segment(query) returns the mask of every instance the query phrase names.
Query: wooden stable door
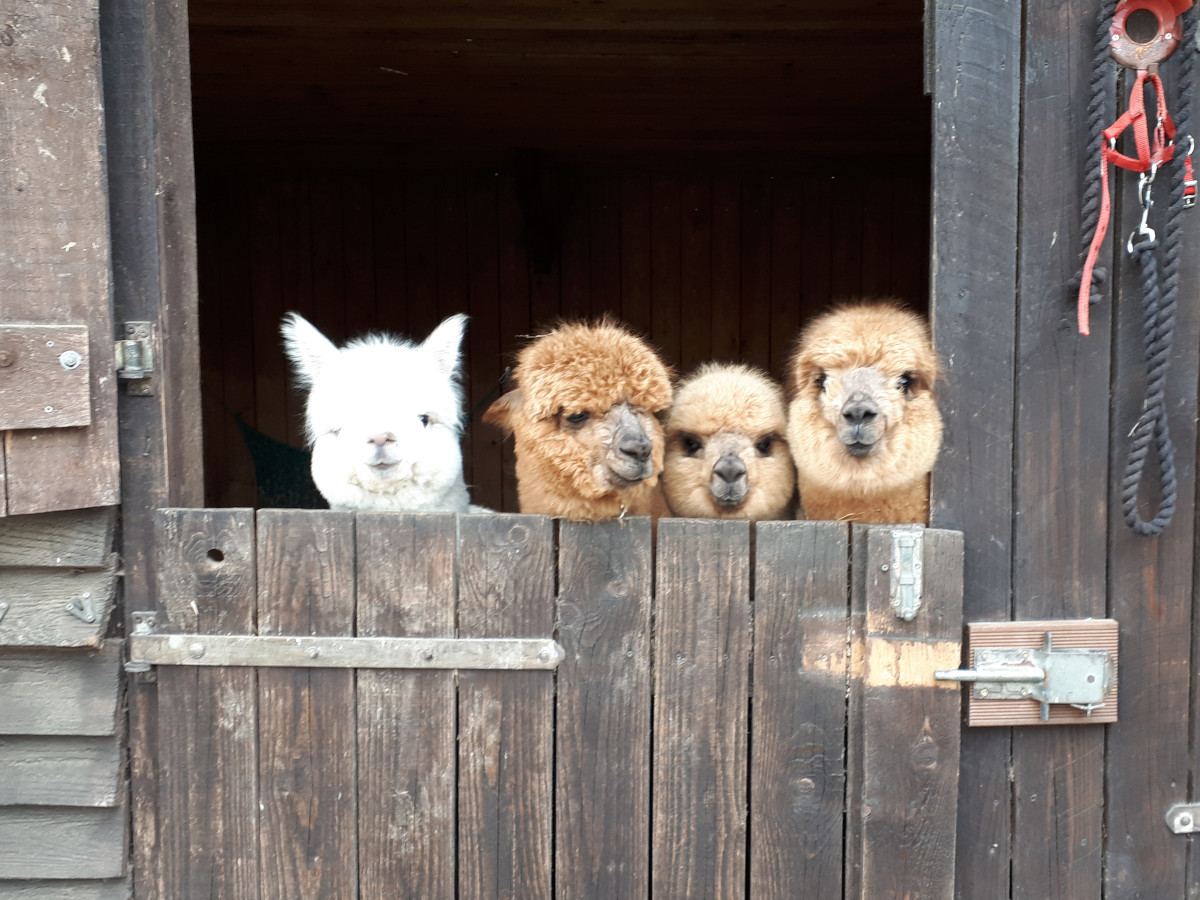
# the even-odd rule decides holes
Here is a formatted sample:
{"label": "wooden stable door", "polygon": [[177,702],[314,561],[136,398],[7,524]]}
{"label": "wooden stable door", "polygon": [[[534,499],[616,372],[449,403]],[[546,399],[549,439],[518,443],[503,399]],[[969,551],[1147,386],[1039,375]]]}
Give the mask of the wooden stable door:
{"label": "wooden stable door", "polygon": [[[924,531],[922,603],[909,621],[892,607],[892,530],[813,522],[736,523],[663,519],[654,542],[646,518],[584,526],[541,517],[238,510],[160,511],[157,553],[160,611],[137,621],[130,649],[135,666],[151,645],[176,659],[156,666],[157,715],[133,746],[135,791],[155,813],[135,821],[136,855],[154,865],[141,890],[165,898],[598,898],[953,897],[960,692],[932,675],[960,662],[962,543],[957,532]],[[389,667],[381,655],[415,637],[432,640],[417,667]],[[494,639],[533,641],[528,667],[500,659]],[[478,654],[478,667],[430,668],[433,659],[455,652]],[[282,652],[298,653],[310,662],[277,664]]]}

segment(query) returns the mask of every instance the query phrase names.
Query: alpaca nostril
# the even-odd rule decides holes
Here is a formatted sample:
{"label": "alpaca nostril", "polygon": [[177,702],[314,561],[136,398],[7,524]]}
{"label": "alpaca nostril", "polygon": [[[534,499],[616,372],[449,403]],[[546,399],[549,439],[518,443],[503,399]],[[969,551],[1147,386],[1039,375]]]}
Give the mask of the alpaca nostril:
{"label": "alpaca nostril", "polygon": [[644,462],[648,460],[651,454],[652,446],[650,440],[643,435],[628,435],[619,440],[617,448],[620,453],[639,462]]}
{"label": "alpaca nostril", "polygon": [[725,482],[731,484],[746,476],[746,468],[741,459],[735,456],[723,456],[713,468],[713,474]]}
{"label": "alpaca nostril", "polygon": [[381,433],[373,435],[368,438],[368,443],[379,446],[383,446],[387,444],[396,442],[394,436],[390,433]]}
{"label": "alpaca nostril", "polygon": [[851,397],[842,409],[842,415],[848,424],[857,426],[872,422],[879,414],[878,406],[869,398],[863,395]]}

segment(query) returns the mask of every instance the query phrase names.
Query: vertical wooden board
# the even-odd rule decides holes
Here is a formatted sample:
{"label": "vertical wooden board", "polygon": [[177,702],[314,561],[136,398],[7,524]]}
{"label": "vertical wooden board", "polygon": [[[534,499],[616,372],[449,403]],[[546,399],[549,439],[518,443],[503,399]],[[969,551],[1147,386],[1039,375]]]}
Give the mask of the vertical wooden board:
{"label": "vertical wooden board", "polygon": [[0,157],[7,161],[0,175],[0,194],[6,198],[5,214],[0,221],[0,283],[7,285],[0,311],[3,320],[87,326],[90,349],[91,426],[84,428],[12,431],[4,433],[5,477],[8,515],[118,504],[119,474],[116,383],[102,361],[111,358],[113,333],[109,302],[110,241],[103,155],[104,140],[96,2],[69,6],[40,2],[23,5],[19,18],[9,23],[0,61]]}
{"label": "vertical wooden board", "polygon": [[[375,273],[374,242],[370,239],[373,222],[373,209],[376,184],[372,173],[354,172],[343,175],[341,179],[344,262],[343,278],[346,284],[347,319],[350,333],[355,336],[379,328],[379,309]],[[459,218],[462,214],[461,195],[456,195],[454,211]],[[459,286],[459,309],[466,304],[465,286]],[[461,253],[463,240],[461,233],[453,248]],[[423,339],[424,335],[415,335],[415,339]]]}
{"label": "vertical wooden board", "polygon": [[[454,672],[362,670],[357,673],[358,821],[360,897],[364,900],[453,900],[455,887],[455,777],[456,757],[455,676]],[[454,637],[456,520],[452,514],[363,513],[356,514],[357,596],[357,635]]]}
{"label": "vertical wooden board", "polygon": [[[894,279],[891,267],[892,256],[889,251],[894,240],[901,236],[892,233],[898,178],[878,175],[871,175],[861,180],[862,195],[861,252],[861,294],[865,297],[903,296],[892,287]],[[904,298],[910,303],[919,303],[922,298],[909,296]]]}
{"label": "vertical wooden board", "polygon": [[33,807],[0,807],[0,879],[104,879],[125,875],[126,833],[126,810],[124,805],[112,808]]}
{"label": "vertical wooden board", "polygon": [[287,415],[289,387],[289,374],[279,329],[283,314],[290,309],[289,300],[283,293],[284,271],[292,265],[291,249],[282,246],[281,223],[291,212],[283,206],[280,177],[276,176],[256,180],[251,189],[251,276],[253,288],[253,306],[249,311],[252,321],[255,394],[255,428],[278,440],[286,440],[288,428]]}
{"label": "vertical wooden board", "polygon": [[[513,358],[524,341],[519,336],[533,334],[533,328],[543,324],[541,317],[531,321],[529,266],[520,239],[521,218],[514,179],[506,178],[502,183],[499,197],[500,223],[499,269],[500,287],[500,333],[507,355]],[[502,443],[504,481],[502,486],[500,509],[507,511],[518,510],[512,439],[507,437]]]}
{"label": "vertical wooden board", "polygon": [[645,897],[649,886],[650,748],[650,614],[652,583],[651,535],[648,517],[622,522],[560,523],[558,635],[566,656],[558,668],[556,731],[555,897],[563,898]]}
{"label": "vertical wooden board", "polygon": [[[935,343],[945,363],[948,378],[939,389],[939,405],[946,424],[943,447],[932,477],[931,520],[934,525],[966,532],[964,613],[969,620],[1008,619],[1012,612],[1014,398],[1007,386],[1015,383],[1016,310],[1017,184],[1020,126],[1022,5],[969,6],[938,0],[934,6],[934,50],[931,314]],[[1012,806],[1008,769],[1011,749],[1006,734],[969,732],[963,742],[958,820],[957,877],[960,894],[984,900],[1007,900],[1009,895]],[[1030,238],[1045,245],[1046,234]]]}
{"label": "vertical wooden board", "polygon": [[750,808],[750,881],[753,898],[843,897],[843,852],[849,616],[847,569],[849,555],[847,526],[829,522],[764,522],[757,525],[754,600],[754,649]]}
{"label": "vertical wooden board", "polygon": [[352,323],[348,319],[344,243],[345,237],[340,179],[336,173],[323,172],[310,176],[310,212],[312,224],[312,248],[311,261],[314,295],[320,299],[320,308],[323,313],[314,324],[328,337],[339,345],[351,336]]}
{"label": "vertical wooden board", "polygon": [[[550,898],[552,890],[553,681],[549,672],[461,672],[459,678],[458,823],[458,893],[463,897]],[[459,518],[459,637],[546,637],[554,630],[554,563],[552,519],[539,516],[463,516]]]}
{"label": "vertical wooden board", "polygon": [[[800,295],[803,305],[799,323],[802,327],[811,316],[819,312],[833,300],[846,298],[834,298],[832,284],[832,247],[834,235],[830,220],[837,186],[833,178],[826,176],[813,176],[804,180],[801,190],[802,201],[807,212],[801,224],[801,239]],[[928,266],[927,258],[923,256],[919,264]],[[793,345],[797,335],[795,331],[792,335]]]}
{"label": "vertical wooden board", "polygon": [[[259,673],[259,768],[261,865],[259,895],[264,898],[356,897],[358,885],[354,672],[334,669],[261,669]],[[353,635],[355,590],[353,514],[347,512],[270,510],[258,514],[258,633],[262,635]]]}
{"label": "vertical wooden board", "polygon": [[[1016,620],[1104,617],[1106,610],[1106,521],[1109,463],[1107,450],[1109,378],[1108,314],[1097,309],[1090,339],[1077,335],[1071,280],[1080,268],[1082,175],[1092,164],[1099,136],[1087,134],[1088,81],[1099,7],[1093,2],[1056,3],[1038,0],[1027,4],[1021,161],[1019,269],[1020,317],[1017,323],[1015,486],[1014,544],[1013,605]],[[1013,835],[1011,869],[1014,895],[1101,895],[1104,740],[1102,728],[1019,728],[1012,733]]]}
{"label": "vertical wooden board", "polygon": [[712,187],[710,176],[703,172],[687,175],[682,181],[680,193],[680,285],[681,313],[679,325],[680,335],[680,356],[677,363],[681,372],[688,372],[712,358],[711,322],[714,302],[712,263],[713,237]]}
{"label": "vertical wooden board", "polygon": [[607,314],[618,318],[622,307],[620,294],[621,288],[621,186],[619,174],[605,170],[595,174],[590,181],[589,200],[589,243],[590,253],[588,279],[589,311],[592,318]]}
{"label": "vertical wooden board", "polygon": [[647,173],[637,171],[624,173],[621,182],[621,319],[642,334],[649,334],[652,326],[651,296],[652,292],[650,177]]}
{"label": "vertical wooden board", "polygon": [[659,522],[656,579],[652,785],[653,791],[652,896],[703,898],[737,898],[745,896],[747,863],[748,702],[751,637],[749,598],[749,523],[666,518]]}
{"label": "vertical wooden board", "polygon": [[680,361],[681,283],[681,249],[680,182],[678,177],[656,174],[651,176],[651,340],[662,352],[668,364],[677,367]]}
{"label": "vertical wooden board", "polygon": [[380,172],[375,171],[375,186],[376,201],[373,205],[373,219],[371,231],[375,261],[374,278],[377,301],[377,327],[383,330],[409,335],[406,281],[406,269],[398,262],[406,258],[405,243],[405,188],[403,174],[395,171]]}
{"label": "vertical wooden board", "polygon": [[747,177],[743,182],[741,216],[740,361],[766,369],[770,368],[770,302],[772,253],[771,232],[771,181],[768,177],[756,175]]}
{"label": "vertical wooden board", "polygon": [[842,177],[832,178],[831,185],[836,202],[830,208],[829,226],[833,234],[837,235],[837,240],[832,243],[831,266],[831,292],[835,298],[852,298],[862,296],[862,260],[863,248],[862,229],[865,212],[862,183],[858,178]]}
{"label": "vertical wooden board", "polygon": [[473,502],[489,509],[499,509],[502,502],[502,431],[481,421],[481,417],[488,407],[506,388],[500,381],[505,368],[500,331],[500,301],[498,275],[498,238],[497,177],[491,173],[471,175],[467,185],[467,239],[469,320],[464,346],[468,374],[466,420],[465,474]]}
{"label": "vertical wooden board", "polygon": [[3,700],[3,713],[0,717],[0,735],[110,735],[117,733],[120,690],[120,671],[124,642],[117,640],[107,640],[97,648],[52,650],[38,649],[0,650],[0,696]]}
{"label": "vertical wooden board", "polygon": [[771,215],[772,251],[771,255],[769,369],[772,373],[785,371],[800,323],[802,297],[801,290],[803,270],[802,216],[803,204],[800,179],[793,176],[775,179]]}
{"label": "vertical wooden board", "polygon": [[712,183],[713,214],[711,258],[713,299],[710,322],[712,359],[734,361],[740,359],[740,343],[741,339],[739,313],[741,302],[740,278],[741,178],[732,174],[715,174]]}
{"label": "vertical wooden board", "polygon": [[[133,796],[156,796],[154,833],[138,820],[134,822],[135,858],[152,867],[159,897],[231,896],[257,898],[259,873],[257,766],[258,708],[254,669],[164,666],[158,668],[154,759],[144,758],[151,748],[133,745]],[[251,510],[173,510],[157,512],[155,552],[157,595],[177,632],[209,634],[253,634],[255,618],[255,547]],[[139,896],[146,888],[147,873],[139,873]]]}
{"label": "vertical wooden board", "polygon": [[[281,220],[279,224],[280,243],[287,260],[280,273],[282,312],[297,311],[311,322],[317,315],[316,299],[313,294],[312,259],[312,229],[308,180],[293,174],[281,177],[280,190]],[[279,332],[280,321],[275,321],[273,338],[264,349],[284,362],[286,430],[279,438],[296,447],[305,446],[307,438],[305,431],[305,392],[298,389],[294,372],[283,352],[282,338]]]}
{"label": "vertical wooden board", "polygon": [[[1193,703],[1184,676],[1192,659],[1190,628],[1196,605],[1185,602],[1194,585],[1196,548],[1197,370],[1200,366],[1200,310],[1195,302],[1195,286],[1200,280],[1200,262],[1195,251],[1200,234],[1191,212],[1181,212],[1177,276],[1179,286],[1165,395],[1177,477],[1178,502],[1171,522],[1158,537],[1137,537],[1124,522],[1121,497],[1131,430],[1143,412],[1147,395],[1142,272],[1122,248],[1142,214],[1135,198],[1136,178],[1117,178],[1114,190],[1121,213],[1112,223],[1117,252],[1115,332],[1110,439],[1109,551],[1109,615],[1120,623],[1122,665],[1118,723],[1108,727],[1104,801],[1106,849],[1104,884],[1106,896],[1181,897],[1196,886],[1186,879],[1187,853],[1194,839],[1182,839],[1162,826],[1165,810],[1183,799],[1181,786],[1196,779],[1187,718]],[[1180,203],[1181,164],[1172,162],[1159,173],[1150,220],[1160,243],[1158,262],[1165,286],[1168,264],[1164,249],[1168,231],[1168,208]],[[1158,455],[1151,449],[1145,463],[1139,507],[1142,520],[1151,520],[1158,505]],[[1160,69],[1172,110],[1178,110],[1181,54],[1175,54]],[[1195,134],[1199,109],[1193,89],[1190,122],[1183,127]],[[1131,84],[1125,79],[1121,106],[1124,110]],[[1197,12],[1192,9],[1188,28],[1194,33]]]}
{"label": "vertical wooden board", "polygon": [[853,601],[865,611],[863,657],[855,674],[861,689],[861,734],[850,733],[849,741],[861,741],[861,803],[850,826],[862,830],[861,895],[865,897],[907,896],[951,900],[955,895],[955,812],[958,800],[961,690],[955,682],[937,682],[932,675],[937,669],[956,668],[961,658],[963,536],[956,532],[928,530],[924,533],[922,600],[915,618],[909,623],[896,615],[891,603],[892,528],[878,526],[855,529],[853,540],[866,543],[863,579],[855,585],[866,593]]}
{"label": "vertical wooden board", "polygon": [[591,309],[590,286],[590,180],[588,172],[576,171],[563,178],[564,192],[561,226],[560,263],[560,302],[559,311],[564,318],[573,319],[587,318]]}

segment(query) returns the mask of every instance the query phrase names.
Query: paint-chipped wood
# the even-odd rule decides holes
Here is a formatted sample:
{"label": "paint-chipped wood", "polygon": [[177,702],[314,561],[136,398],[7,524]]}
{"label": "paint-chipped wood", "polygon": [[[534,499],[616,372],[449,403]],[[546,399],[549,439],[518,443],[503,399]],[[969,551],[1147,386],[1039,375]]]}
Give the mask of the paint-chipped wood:
{"label": "paint-chipped wood", "polygon": [[0,284],[7,285],[0,308],[0,318],[7,322],[83,326],[88,334],[90,426],[7,431],[4,444],[8,515],[116,504],[119,498],[116,417],[116,380],[111,363],[113,334],[110,310],[108,207],[103,172],[104,137],[97,36],[98,3],[30,2],[6,19],[0,64],[0,155],[7,163],[0,172],[0,193],[5,199],[5,214],[0,222]]}
{"label": "paint-chipped wood", "polygon": [[116,601],[118,559],[112,554],[108,570],[0,570],[0,599],[7,607],[0,621],[0,646],[80,647],[85,646],[98,647],[109,626],[109,619]]}
{"label": "paint-chipped wood", "polygon": [[121,764],[120,743],[116,736],[100,737],[42,737],[15,736],[0,738],[0,806],[17,805],[79,807],[109,807],[117,805],[120,794]]}
{"label": "paint-chipped wood", "polygon": [[119,877],[125,873],[126,833],[126,807],[122,805],[110,808],[49,807],[0,807],[0,879],[102,879]]}
{"label": "paint-chipped wood", "polygon": [[101,647],[92,649],[38,650],[0,650],[0,697],[4,697],[4,715],[0,716],[0,735],[110,735],[117,733],[120,674],[124,642],[107,639]]}
{"label": "paint-chipped wood", "polygon": [[558,638],[567,656],[558,668],[556,731],[556,896],[598,899],[639,896],[649,878],[651,675],[650,651],[651,629],[652,560],[649,519],[640,518],[622,522],[560,523]]}

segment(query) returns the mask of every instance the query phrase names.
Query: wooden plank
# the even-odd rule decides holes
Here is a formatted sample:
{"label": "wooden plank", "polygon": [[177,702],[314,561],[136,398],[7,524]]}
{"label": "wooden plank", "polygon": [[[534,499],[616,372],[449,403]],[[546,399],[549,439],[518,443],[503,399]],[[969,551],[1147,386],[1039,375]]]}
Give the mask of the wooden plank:
{"label": "wooden plank", "polygon": [[655,173],[651,178],[651,337],[652,343],[660,349],[668,366],[678,367],[681,359],[681,337],[680,330],[682,310],[681,289],[681,236],[680,177]]}
{"label": "wooden plank", "polygon": [[7,514],[20,514],[117,504],[119,498],[116,414],[116,380],[103,362],[111,357],[113,330],[109,306],[109,226],[103,155],[103,105],[101,97],[97,2],[69,6],[38,2],[23,7],[19,24],[11,28],[0,72],[0,154],[8,163],[0,174],[0,194],[8,198],[0,230],[0,283],[6,284],[0,319],[10,322],[80,325],[87,328],[90,359],[91,426],[82,428],[6,432],[5,439]]}
{"label": "wooden plank", "polygon": [[679,356],[676,364],[681,372],[687,372],[712,358],[712,322],[714,305],[725,300],[714,295],[712,264],[713,241],[713,202],[711,177],[706,172],[689,173],[682,178],[680,189],[680,287]]}
{"label": "wooden plank", "polygon": [[[548,672],[461,672],[459,678],[458,895],[476,897],[550,898],[552,889],[553,678]],[[554,567],[552,519],[539,516],[464,516],[459,518],[459,637],[549,636],[554,630]]]}
{"label": "wooden plank", "polygon": [[847,575],[849,551],[847,527],[832,522],[764,522],[757,525],[754,606],[753,735],[750,792],[750,882],[755,897],[843,897],[843,842],[846,765],[846,699],[848,668],[849,601]]}
{"label": "wooden plank", "polygon": [[590,317],[597,317],[607,314],[618,318],[622,309],[621,292],[621,180],[619,174],[608,169],[594,174],[590,181],[588,198],[589,206],[589,268],[587,281],[589,297]]}
{"label": "wooden plank", "polygon": [[[260,898],[356,897],[358,884],[354,672],[325,669],[262,670],[258,672],[260,836]],[[258,634],[353,635],[355,590],[353,513],[326,511],[268,510],[258,514]]]}
{"label": "wooden plank", "polygon": [[[290,298],[283,294],[284,271],[291,268],[293,248],[282,246],[281,223],[289,211],[282,208],[281,187],[279,178],[265,178],[251,183],[249,197],[251,278],[253,301],[247,324],[253,339],[254,427],[277,440],[285,440],[288,430],[287,416],[290,372],[287,359],[281,348],[280,323],[284,313],[291,309]],[[341,217],[334,215],[321,220],[326,227],[336,227]],[[340,249],[342,243],[334,239],[329,243]],[[339,312],[345,308],[344,299]]]}
{"label": "wooden plank", "polygon": [[770,292],[772,199],[769,178],[755,174],[744,179],[742,193],[740,247],[741,289],[740,316],[740,361],[766,369],[770,368]]}
{"label": "wooden plank", "polygon": [[[543,321],[543,312],[550,312],[549,297],[539,306],[537,319],[531,318],[531,282],[528,261],[520,239],[521,215],[514,178],[505,178],[501,184],[498,198],[499,206],[499,289],[500,332],[506,358],[511,361],[525,341],[521,336],[533,334],[536,328],[550,323]],[[503,466],[503,477],[500,510],[515,511],[519,509],[514,470],[515,463],[512,438],[505,438],[501,443]],[[554,293],[551,316],[558,314],[558,295]]]}
{"label": "wooden plank", "polygon": [[[931,481],[931,524],[966,532],[964,614],[968,620],[1008,620],[1012,614],[1014,397],[996,386],[1015,384],[1016,311],[1017,185],[1020,125],[1022,9],[1016,4],[969,6],[938,0],[933,5],[935,63],[932,216],[931,316],[935,343],[945,362],[948,377],[939,390],[939,405],[946,424],[943,449]],[[1012,797],[1008,773],[1011,746],[1006,734],[967,732],[962,745],[957,851],[959,892],[982,900],[1005,900],[1009,897]],[[1031,239],[1045,246],[1046,234]],[[977,414],[986,402],[987,415]]]}
{"label": "wooden plank", "polygon": [[714,302],[711,309],[711,341],[712,359],[734,361],[739,359],[741,290],[740,279],[741,179],[737,174],[716,173],[713,177],[712,185],[713,201],[713,235],[711,251],[712,283]]}
{"label": "wooden plank", "polygon": [[0,519],[0,567],[37,567],[83,569],[101,569],[108,566],[114,546],[116,511],[108,506],[90,509],[63,511],[30,516],[14,516]]}
{"label": "wooden plank", "polygon": [[641,334],[649,335],[652,324],[652,309],[651,302],[652,280],[650,178],[646,172],[624,172],[621,181],[621,248],[621,319]]}
{"label": "wooden plank", "polygon": [[865,571],[855,587],[864,592],[853,601],[865,613],[863,655],[853,671],[861,692],[861,732],[850,731],[849,741],[861,741],[861,803],[850,826],[861,831],[861,895],[865,897],[917,896],[950,900],[955,897],[955,809],[958,802],[961,692],[957,683],[937,682],[932,675],[936,669],[957,667],[961,657],[963,536],[956,532],[928,530],[924,533],[923,592],[919,611],[910,623],[896,615],[890,599],[892,548],[890,527],[855,528],[853,540],[865,543]]}
{"label": "wooden plank", "polygon": [[111,808],[0,806],[0,879],[118,878],[125,873],[126,808],[122,805]]}
{"label": "wooden plank", "polygon": [[120,740],[115,735],[104,737],[0,737],[0,805],[111,807],[118,804],[121,764]]}
{"label": "wooden plank", "polygon": [[128,900],[132,896],[129,878],[116,880],[72,881],[0,881],[0,900]]}
{"label": "wooden plank", "polygon": [[108,570],[0,570],[0,594],[7,609],[0,621],[0,646],[98,647],[108,629],[110,615],[115,605],[117,586],[117,560],[114,553]]}
{"label": "wooden plank", "polygon": [[771,214],[770,290],[767,299],[769,312],[768,371],[786,372],[800,325],[804,296],[801,291],[806,249],[802,238],[804,211],[801,180],[795,177],[774,178]]}
{"label": "wooden plank", "polygon": [[[455,895],[455,830],[456,704],[455,673],[360,670],[357,674],[358,814],[360,897],[405,900],[451,900]],[[455,574],[456,520],[451,514],[401,515],[389,513],[359,513],[357,518],[358,636],[454,636],[456,596]]]}
{"label": "wooden plank", "polygon": [[652,895],[693,899],[744,896],[747,866],[747,803],[749,654],[751,649],[749,594],[749,523],[665,518],[659,522],[656,582],[654,696]]}
{"label": "wooden plank", "polygon": [[[257,896],[259,861],[259,806],[255,767],[259,733],[255,670],[166,666],[158,668],[153,761],[137,759],[148,748],[134,747],[134,794],[144,804],[154,795],[153,834],[140,822],[135,822],[135,856],[152,865],[158,896]],[[159,599],[170,616],[170,624],[180,631],[214,634],[254,634],[255,611],[255,550],[251,510],[161,510],[156,517],[158,538],[154,555]],[[139,894],[148,887],[148,875],[139,875]]]}
{"label": "wooden plank", "polygon": [[5,700],[4,715],[0,717],[0,735],[80,735],[104,736],[116,733],[123,641],[107,639],[101,647],[84,650],[0,650],[0,694]]}
{"label": "wooden plank", "polygon": [[560,523],[558,638],[567,656],[558,668],[556,734],[555,896],[561,898],[644,897],[649,882],[651,697],[650,652],[652,572],[650,519],[638,518],[627,522]]}
{"label": "wooden plank", "polygon": [[0,390],[4,399],[0,409],[0,430],[27,429],[46,429],[89,425],[91,421],[89,344],[86,325],[28,325],[0,323]]}

